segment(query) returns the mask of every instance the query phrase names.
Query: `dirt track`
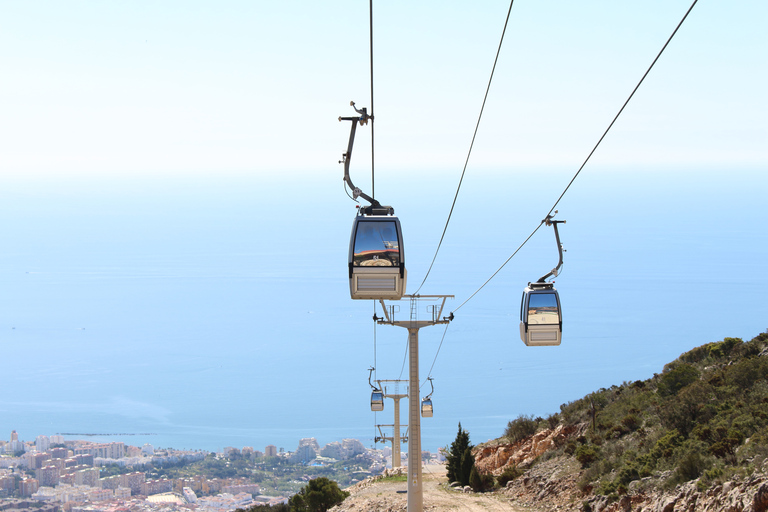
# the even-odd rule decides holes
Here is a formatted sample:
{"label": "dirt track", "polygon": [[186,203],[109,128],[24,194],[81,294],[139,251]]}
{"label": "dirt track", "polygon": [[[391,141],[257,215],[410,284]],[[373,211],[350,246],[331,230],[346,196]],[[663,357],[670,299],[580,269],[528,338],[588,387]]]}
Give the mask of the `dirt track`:
{"label": "dirt track", "polygon": [[[469,493],[447,488],[445,473],[446,469],[444,465],[425,465],[423,471],[423,483],[424,511],[496,512],[531,512],[531,509],[514,506],[506,499],[491,493],[482,494],[476,493]],[[351,495],[339,507],[331,509],[333,512],[364,511],[398,512],[407,510],[407,483],[403,481],[399,482],[385,480],[376,482],[368,486],[350,489]]]}

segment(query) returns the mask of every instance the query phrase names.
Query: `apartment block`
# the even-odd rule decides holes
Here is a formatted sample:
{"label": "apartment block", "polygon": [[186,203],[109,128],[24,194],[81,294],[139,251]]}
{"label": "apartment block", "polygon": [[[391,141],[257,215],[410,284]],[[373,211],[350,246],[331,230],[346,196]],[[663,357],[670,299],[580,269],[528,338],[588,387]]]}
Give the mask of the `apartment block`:
{"label": "apartment block", "polygon": [[74,472],[74,481],[75,485],[85,485],[91,487],[97,487],[99,480],[99,474],[100,472],[98,468],[86,468]]}
{"label": "apartment block", "polygon": [[141,494],[147,496],[168,492],[171,492],[173,489],[173,483],[171,480],[163,479],[157,480],[150,480],[142,482],[141,487]]}
{"label": "apartment block", "polygon": [[48,436],[42,435],[38,435],[35,441],[35,445],[38,452],[43,452],[47,451],[50,447],[50,440]]}
{"label": "apartment block", "polygon": [[130,488],[133,495],[137,495],[141,494],[141,485],[145,480],[145,472],[134,472],[126,474],[119,475],[120,486]]}
{"label": "apartment block", "polygon": [[118,499],[123,499],[132,497],[131,496],[131,489],[129,488],[123,487],[119,487],[114,490],[114,497]]}
{"label": "apartment block", "polygon": [[109,477],[99,479],[98,486],[103,489],[107,489],[114,490],[120,487],[121,482],[120,475],[114,475]]}
{"label": "apartment block", "polygon": [[33,494],[37,492],[39,488],[39,483],[37,479],[28,478],[22,479],[19,483],[19,489],[21,496],[25,497],[29,497]]}
{"label": "apartment block", "polygon": [[55,447],[57,448],[52,448],[48,450],[51,459],[64,459],[68,458],[69,451],[65,448],[59,447]]}
{"label": "apartment block", "polygon": [[87,494],[90,501],[104,501],[108,500],[113,499],[114,495],[114,491],[110,489],[98,489],[94,488],[96,489],[89,490]]}
{"label": "apartment block", "polygon": [[36,477],[38,482],[41,487],[55,487],[59,482],[60,474],[60,470],[55,466],[50,465],[36,470]]}
{"label": "apartment block", "polygon": [[8,492],[6,493],[11,495],[16,488],[16,484],[15,479],[12,475],[0,475],[0,490],[4,490]]}

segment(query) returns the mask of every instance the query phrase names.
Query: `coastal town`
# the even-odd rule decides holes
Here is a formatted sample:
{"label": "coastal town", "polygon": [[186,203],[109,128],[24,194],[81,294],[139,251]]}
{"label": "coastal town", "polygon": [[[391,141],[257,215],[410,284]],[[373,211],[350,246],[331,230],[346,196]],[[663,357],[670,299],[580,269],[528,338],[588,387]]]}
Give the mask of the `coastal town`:
{"label": "coastal town", "polygon": [[[336,480],[341,486],[350,485],[391,467],[392,451],[389,446],[379,450],[365,448],[359,440],[349,439],[320,446],[315,438],[302,439],[293,453],[269,444],[261,451],[247,446],[242,448],[228,447],[217,453],[199,450],[157,449],[148,443],[138,447],[119,442],[98,443],[85,440],[72,440],[61,435],[37,436],[34,441],[22,441],[14,430],[9,441],[0,440],[0,511],[35,510],[39,512],[137,512],[185,510],[204,512],[225,512],[257,506],[285,503],[312,478],[323,476]],[[440,456],[422,452],[424,462],[437,462]],[[402,452],[402,465],[407,463],[407,454]]]}

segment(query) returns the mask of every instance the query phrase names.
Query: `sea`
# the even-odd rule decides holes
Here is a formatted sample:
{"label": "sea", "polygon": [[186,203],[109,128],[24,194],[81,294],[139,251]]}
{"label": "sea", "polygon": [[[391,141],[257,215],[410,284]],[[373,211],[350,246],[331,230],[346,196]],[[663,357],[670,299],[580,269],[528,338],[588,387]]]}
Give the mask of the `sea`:
{"label": "sea", "polygon": [[[347,267],[349,236],[357,205],[345,192],[339,168],[261,173],[147,173],[108,175],[51,172],[46,176],[1,175],[0,193],[0,439],[9,439],[13,429],[27,442],[39,435],[64,434],[64,438],[216,451],[228,446],[295,450],[301,438],[315,437],[321,445],[346,438],[359,438],[368,448],[383,447],[375,438],[393,435],[394,401],[386,400],[384,412],[370,412],[370,380],[388,380],[389,391],[407,391],[407,330],[374,323],[373,315],[383,316],[380,303],[349,299]],[[402,223],[409,294],[421,294],[414,313],[424,319],[441,303],[426,295],[447,295],[442,315],[455,314],[451,324],[424,327],[419,334],[420,395],[432,394],[434,417],[421,419],[422,449],[434,452],[452,443],[460,424],[474,445],[501,436],[508,422],[522,415],[547,418],[566,404],[599,389],[653,376],[686,350],[727,337],[750,339],[768,328],[767,261],[768,237],[763,210],[768,174],[761,168],[606,167],[586,168],[556,205],[565,264],[555,281],[563,307],[563,338],[559,347],[525,347],[518,335],[521,290],[557,265],[558,253],[552,228],[540,225],[574,174],[572,169],[489,170],[467,172],[447,226],[460,175],[459,169],[380,173],[375,182],[376,198],[394,208]],[[410,314],[409,301],[389,304],[399,320]],[[407,400],[402,401],[400,416],[407,423]]]}

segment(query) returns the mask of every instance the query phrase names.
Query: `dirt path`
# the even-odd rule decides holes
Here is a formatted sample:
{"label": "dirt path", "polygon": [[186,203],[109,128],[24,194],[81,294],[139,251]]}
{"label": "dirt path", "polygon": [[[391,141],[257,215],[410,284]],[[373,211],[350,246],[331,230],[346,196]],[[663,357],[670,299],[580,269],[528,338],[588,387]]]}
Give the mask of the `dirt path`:
{"label": "dirt path", "polygon": [[[445,475],[446,469],[444,465],[430,465],[423,466],[423,481],[424,511],[492,512],[532,512],[532,510],[512,505],[507,499],[492,493],[469,493],[447,488]],[[332,509],[332,512],[362,511],[399,512],[407,510],[407,482],[385,480],[366,485],[350,488],[351,496],[340,505]]]}

